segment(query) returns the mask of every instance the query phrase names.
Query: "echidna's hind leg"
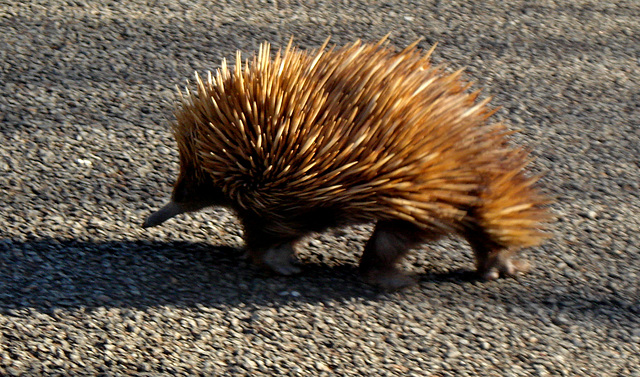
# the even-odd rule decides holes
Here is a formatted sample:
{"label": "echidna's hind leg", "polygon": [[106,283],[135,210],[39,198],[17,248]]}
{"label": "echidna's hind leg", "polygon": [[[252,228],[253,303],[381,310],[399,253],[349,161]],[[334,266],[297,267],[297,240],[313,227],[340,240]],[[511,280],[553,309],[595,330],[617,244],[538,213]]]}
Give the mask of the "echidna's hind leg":
{"label": "echidna's hind leg", "polygon": [[530,264],[526,261],[515,259],[516,251],[502,246],[493,241],[486,231],[472,220],[466,224],[463,235],[471,245],[475,256],[477,272],[483,279],[490,280],[494,280],[502,276],[516,276],[519,272],[526,273],[530,268]]}
{"label": "echidna's hind leg", "polygon": [[409,249],[417,243],[423,240],[420,230],[414,225],[408,222],[400,221],[379,221],[371,237],[366,244],[360,263],[360,271],[365,281],[386,290],[396,290],[414,284],[415,280],[398,269],[397,264],[400,259],[406,254]]}

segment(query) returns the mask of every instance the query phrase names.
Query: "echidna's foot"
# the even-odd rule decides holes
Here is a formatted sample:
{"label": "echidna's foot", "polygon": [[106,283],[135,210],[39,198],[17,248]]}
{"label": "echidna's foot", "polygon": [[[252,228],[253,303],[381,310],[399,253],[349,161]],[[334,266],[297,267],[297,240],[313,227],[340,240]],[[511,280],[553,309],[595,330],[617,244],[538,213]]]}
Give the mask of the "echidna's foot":
{"label": "echidna's foot", "polygon": [[486,280],[495,280],[502,276],[505,277],[514,277],[521,273],[527,273],[531,268],[531,264],[524,260],[513,259],[513,252],[506,250],[500,250],[489,255],[484,261],[478,261],[478,273],[480,277]]}
{"label": "echidna's foot", "polygon": [[415,279],[407,275],[397,268],[398,262],[414,244],[426,238],[423,232],[410,222],[402,221],[379,221],[365,246],[360,263],[360,271],[363,278],[368,283],[388,291],[398,290],[415,284]]}
{"label": "echidna's foot", "polygon": [[269,249],[262,254],[260,262],[269,269],[281,275],[293,275],[301,272],[301,269],[294,264],[295,260],[295,252],[291,244],[283,244]]}
{"label": "echidna's foot", "polygon": [[364,281],[372,285],[387,291],[396,291],[416,284],[416,279],[413,277],[404,273],[396,268],[380,270],[376,269],[368,270],[361,270],[361,275]]}

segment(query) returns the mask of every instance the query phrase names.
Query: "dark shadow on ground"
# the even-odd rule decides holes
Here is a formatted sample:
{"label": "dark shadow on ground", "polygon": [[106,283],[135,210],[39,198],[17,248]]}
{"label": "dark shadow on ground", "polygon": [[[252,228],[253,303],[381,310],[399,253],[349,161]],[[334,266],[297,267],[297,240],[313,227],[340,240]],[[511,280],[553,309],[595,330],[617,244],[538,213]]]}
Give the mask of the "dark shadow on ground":
{"label": "dark shadow on ground", "polygon": [[[359,280],[355,265],[328,266],[316,263],[306,264],[301,275],[289,277],[275,276],[255,268],[243,259],[243,250],[201,243],[133,241],[85,242],[71,240],[47,239],[19,242],[5,239],[0,241],[0,313],[28,307],[45,313],[60,308],[130,307],[141,308],[162,305],[170,305],[178,307],[260,305],[279,305],[290,301],[317,302],[355,298],[389,300],[391,295],[377,291]],[[428,272],[419,276],[420,284],[406,293],[415,296],[417,289],[427,299],[437,296],[440,303],[444,297],[447,305],[467,306],[466,300],[489,300],[529,316],[545,316],[554,321],[553,313],[570,312],[572,317],[592,321],[640,323],[640,299],[601,290],[597,287],[563,286],[556,290],[547,288],[537,289],[535,284],[527,284],[511,279],[485,283],[477,280],[472,271],[453,270],[445,272]]]}
{"label": "dark shadow on ground", "polygon": [[375,297],[378,293],[359,281],[354,266],[332,268],[315,265],[305,266],[303,275],[289,277],[275,276],[253,266],[243,258],[244,250],[201,243],[132,241],[113,241],[96,243],[54,239],[40,239],[26,242],[0,240],[0,310],[28,307],[44,311],[60,308],[111,306],[132,307],[144,307],[161,305],[190,306],[201,304],[207,306],[270,302],[284,302],[292,298],[313,297],[314,301],[332,298],[359,296]]}

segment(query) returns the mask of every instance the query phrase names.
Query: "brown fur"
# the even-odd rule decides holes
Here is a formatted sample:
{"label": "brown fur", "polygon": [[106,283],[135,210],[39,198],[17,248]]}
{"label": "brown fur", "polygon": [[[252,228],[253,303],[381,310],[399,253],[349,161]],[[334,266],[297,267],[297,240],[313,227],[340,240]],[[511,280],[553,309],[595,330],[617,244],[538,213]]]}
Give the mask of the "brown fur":
{"label": "brown fur", "polygon": [[203,80],[196,76],[197,90],[194,94],[187,89],[176,112],[174,131],[179,147],[181,168],[172,199],[174,204],[149,218],[147,226],[156,225],[177,213],[196,210],[209,205],[227,205],[236,210],[244,225],[247,245],[255,261],[284,274],[298,271],[291,263],[294,243],[305,234],[331,226],[378,220],[378,225],[365,249],[361,265],[366,280],[392,290],[411,282],[394,267],[410,246],[453,232],[465,237],[475,250],[478,271],[487,278],[514,274],[527,266],[510,258],[519,248],[538,245],[544,238],[545,202],[535,187],[538,178],[526,177],[527,154],[520,148],[510,146],[507,140],[509,132],[502,124],[486,122],[494,111],[487,108],[488,99],[477,101],[478,92],[468,92],[469,84],[460,79],[461,71],[450,74],[428,62],[432,50],[424,54],[413,45],[398,53],[387,47],[383,41],[373,45],[358,42],[344,47],[305,52],[290,47],[271,58],[269,44],[263,44],[258,55],[243,66],[239,53],[232,71],[223,60],[221,70]]}

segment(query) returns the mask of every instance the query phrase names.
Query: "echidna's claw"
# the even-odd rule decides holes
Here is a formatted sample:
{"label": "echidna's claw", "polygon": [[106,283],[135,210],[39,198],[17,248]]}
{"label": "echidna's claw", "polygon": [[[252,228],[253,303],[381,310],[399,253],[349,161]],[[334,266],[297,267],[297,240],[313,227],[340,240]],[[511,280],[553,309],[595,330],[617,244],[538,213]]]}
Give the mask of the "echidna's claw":
{"label": "echidna's claw", "polygon": [[293,275],[301,272],[301,269],[292,263],[295,259],[295,252],[293,246],[290,244],[283,244],[269,249],[262,255],[261,262],[272,271],[282,275]]}
{"label": "echidna's claw", "polygon": [[502,276],[505,277],[514,277],[521,273],[527,273],[531,268],[531,264],[527,261],[515,259],[512,257],[512,253],[506,250],[502,250],[494,255],[489,257],[478,270],[478,272],[483,279],[488,280],[495,280]]}
{"label": "echidna's claw", "polygon": [[414,277],[410,276],[395,268],[390,268],[392,269],[378,270],[362,271],[362,277],[366,283],[373,285],[386,291],[396,291],[416,284],[416,280]]}

